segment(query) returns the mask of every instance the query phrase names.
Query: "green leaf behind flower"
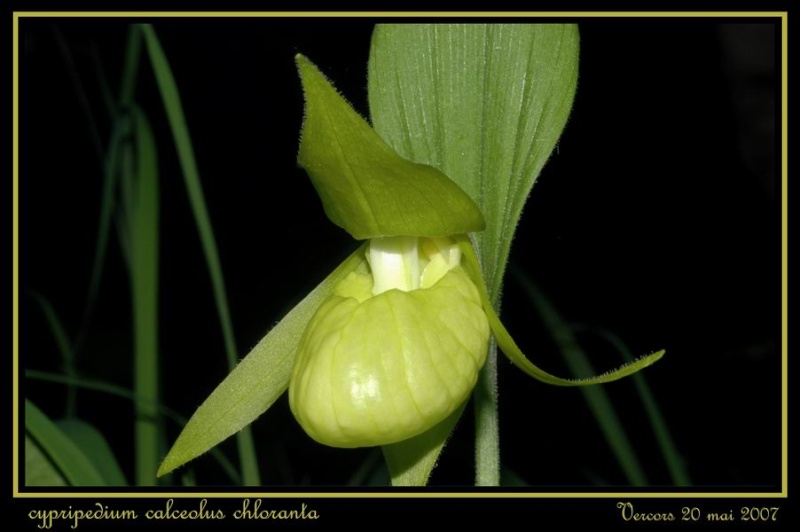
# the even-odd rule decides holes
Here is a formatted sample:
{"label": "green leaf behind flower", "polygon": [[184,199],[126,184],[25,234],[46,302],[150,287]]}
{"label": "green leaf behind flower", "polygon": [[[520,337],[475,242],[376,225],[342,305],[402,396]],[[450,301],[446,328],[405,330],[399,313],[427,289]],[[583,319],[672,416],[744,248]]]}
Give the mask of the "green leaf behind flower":
{"label": "green leaf behind flower", "polygon": [[[577,81],[579,35],[575,25],[487,24],[392,24],[377,26],[373,36],[369,65],[369,105],[375,129],[401,156],[441,169],[476,201],[486,219],[486,231],[474,235],[492,307],[497,309],[511,242],[528,193],[559,138],[570,111]],[[477,459],[477,479],[480,484],[497,484],[499,479],[496,407],[491,406],[496,392],[495,357],[491,353],[476,389]],[[409,456],[415,455],[414,440],[405,443]],[[427,465],[420,462],[418,468],[432,467],[433,461]],[[416,477],[427,479],[429,471]]]}
{"label": "green leaf behind flower", "polygon": [[391,24],[377,26],[374,33],[369,64],[369,105],[375,130],[403,157],[439,168],[474,199],[486,218],[486,230],[475,237],[492,302],[496,307],[513,234],[530,189],[556,144],[570,112],[577,82],[579,37],[577,26],[556,24]]}

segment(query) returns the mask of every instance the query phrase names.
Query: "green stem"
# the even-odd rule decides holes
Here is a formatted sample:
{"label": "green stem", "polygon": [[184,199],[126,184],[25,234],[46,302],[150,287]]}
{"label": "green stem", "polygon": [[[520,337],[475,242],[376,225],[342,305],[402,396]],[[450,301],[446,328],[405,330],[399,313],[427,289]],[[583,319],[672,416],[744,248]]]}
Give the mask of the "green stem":
{"label": "green stem", "polygon": [[[486,362],[480,373],[477,385],[473,393],[475,409],[475,474],[476,486],[500,486],[500,458],[497,371],[497,344],[493,335],[490,340],[489,351]],[[491,305],[499,314],[500,300],[500,283],[496,286],[492,285],[487,286],[488,295],[491,299]],[[482,252],[474,235],[471,239],[479,261],[481,270],[485,273],[485,265],[488,261]],[[500,266],[501,273],[500,280],[505,270],[505,266]]]}
{"label": "green stem", "polygon": [[494,339],[492,338],[486,363],[480,374],[478,382],[473,393],[475,408],[476,440],[475,462],[477,486],[499,486],[500,478],[499,425],[497,402],[497,348]]}

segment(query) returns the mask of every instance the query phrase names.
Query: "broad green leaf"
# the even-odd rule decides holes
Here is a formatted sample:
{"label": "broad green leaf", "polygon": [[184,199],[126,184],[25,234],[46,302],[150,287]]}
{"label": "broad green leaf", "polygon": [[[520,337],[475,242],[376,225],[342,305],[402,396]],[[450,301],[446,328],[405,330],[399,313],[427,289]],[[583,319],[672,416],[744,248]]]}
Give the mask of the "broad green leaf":
{"label": "broad green leaf", "polygon": [[[515,228],[530,189],[556,143],[570,111],[577,81],[578,35],[576,26],[512,24],[398,24],[378,26],[374,32],[369,64],[369,100],[371,116],[376,131],[403,157],[441,169],[475,200],[486,218],[486,230],[475,236],[493,308],[499,308],[502,280]],[[499,482],[496,406],[496,356],[492,350],[475,391],[477,481],[490,486]]]}
{"label": "broad green leaf", "polygon": [[106,482],[103,477],[86,454],[52,421],[33,403],[26,399],[25,404],[25,424],[26,432],[36,443],[63,475],[67,482],[73,486],[105,486]]}
{"label": "broad green leaf", "polygon": [[488,293],[480,271],[478,260],[472,245],[466,237],[461,237],[459,241],[462,252],[462,265],[476,284],[482,297],[488,320],[498,346],[510,360],[514,364],[527,374],[544,383],[561,386],[581,386],[606,383],[611,382],[635,373],[651,365],[660,359],[666,351],[662,350],[639,358],[616,369],[594,377],[574,379],[567,379],[555,376],[539,368],[528,359],[517,345],[502,323],[490,304]]}
{"label": "broad green leaf", "polygon": [[364,239],[391,236],[414,236],[441,237],[484,229],[483,217],[474,202],[454,183],[438,170],[427,165],[415,163],[398,156],[352,108],[308,59],[299,54],[296,59],[305,94],[306,109],[298,160],[309,175],[329,218],[357,239]]}
{"label": "broad green leaf", "polygon": [[331,294],[335,286],[352,271],[366,271],[367,265],[364,256],[364,246],[361,246],[283,318],[249,353],[196,411],[183,430],[158,470],[158,476],[162,476],[209,450],[250,423],[270,407],[287,388],[293,366],[298,345],[308,323],[320,304]]}
{"label": "broad green leaf", "polygon": [[503,276],[512,238],[528,193],[559,138],[570,111],[577,81],[579,37],[576,26],[555,24],[392,24],[377,26],[374,33],[369,63],[369,106],[375,130],[403,157],[439,168],[474,199],[486,219],[486,231],[475,236],[492,303],[497,306]]}
{"label": "broad green leaf", "polygon": [[81,420],[68,418],[56,422],[57,427],[70,438],[84,453],[91,461],[104,480],[106,486],[127,486],[128,484],[115,456],[105,437],[93,426]]}
{"label": "broad green leaf", "polygon": [[24,470],[25,478],[24,485],[30,487],[50,487],[67,486],[66,482],[59,472],[30,436],[26,434],[25,441],[25,468]]}

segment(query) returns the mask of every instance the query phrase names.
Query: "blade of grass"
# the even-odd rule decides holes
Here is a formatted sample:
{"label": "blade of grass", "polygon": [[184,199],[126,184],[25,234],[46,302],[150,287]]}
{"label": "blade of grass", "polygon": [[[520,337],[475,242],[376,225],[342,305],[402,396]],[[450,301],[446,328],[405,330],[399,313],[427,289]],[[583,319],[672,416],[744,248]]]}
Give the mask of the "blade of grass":
{"label": "blade of grass", "polygon": [[[131,390],[115,385],[103,382],[99,382],[79,377],[73,377],[34,370],[26,370],[25,378],[40,380],[96,391],[123,398],[129,400],[135,404],[137,400],[136,394]],[[238,471],[227,457],[215,446],[209,451],[230,479],[233,484],[241,485],[241,478]],[[160,415],[174,422],[177,427],[184,427],[188,420],[173,410],[159,404],[157,408]]]}
{"label": "blade of grass", "polygon": [[103,145],[95,118],[87,93],[78,73],[78,70],[68,44],[61,31],[57,26],[53,26],[53,34],[64,65],[70,79],[70,84],[74,91],[79,105],[83,112],[82,116],[87,121],[88,129],[96,155],[99,161],[103,161],[104,153]]}
{"label": "blade of grass", "polygon": [[116,108],[116,102],[113,95],[109,81],[106,76],[103,67],[99,49],[95,42],[90,49],[90,53],[96,79],[102,96],[102,100],[108,117],[109,123],[113,123],[116,118],[115,114]]}
{"label": "blade of grass", "polygon": [[103,187],[101,195],[101,204],[94,255],[84,311],[80,328],[73,345],[76,352],[80,351],[90,324],[102,274],[109,237],[114,206],[114,196],[117,180],[117,172],[120,162],[120,147],[123,141],[130,133],[130,126],[127,110],[132,103],[134,90],[136,83],[141,52],[141,34],[134,25],[129,31],[118,106],[112,126],[108,147],[105,154],[103,173]]}
{"label": "blade of grass", "polygon": [[134,388],[137,395],[135,432],[136,436],[136,484],[140,486],[157,485],[155,473],[160,456],[159,432],[157,404],[159,395],[158,386],[159,365],[158,360],[158,277],[159,245],[159,199],[158,166],[154,135],[148,121],[142,112],[135,108],[132,114],[136,147],[133,168],[125,170],[125,174],[133,175],[131,187],[123,186],[124,204],[129,205],[129,228],[131,285],[133,312],[134,346]]}
{"label": "blade of grass", "polygon": [[80,329],[75,342],[75,348],[78,352],[81,347],[90,322],[100,283],[110,232],[115,203],[114,198],[117,182],[117,172],[120,165],[120,150],[123,139],[130,133],[130,124],[127,116],[121,116],[114,122],[105,161],[103,185],[101,195],[101,202],[94,256],[87,294],[87,298]]}
{"label": "blade of grass", "polygon": [[[688,471],[673,439],[667,423],[656,400],[649,387],[643,374],[639,373],[632,375],[633,381],[652,426],[655,436],[673,483],[677,486],[691,486],[692,482]],[[633,359],[631,352],[623,341],[615,334],[602,328],[585,325],[573,325],[573,330],[580,331],[589,331],[604,338],[616,348],[627,363]]]}
{"label": "blade of grass", "polygon": [[142,36],[139,26],[134,25],[129,28],[127,48],[122,80],[120,88],[119,99],[120,110],[124,112],[134,101],[134,94],[138,76],[142,45]]}
{"label": "blade of grass", "polygon": [[[49,301],[43,296],[36,292],[31,292],[30,295],[40,306],[56,342],[57,346],[62,358],[64,371],[68,376],[75,377],[77,372],[74,353],[65,329],[55,310]],[[75,386],[67,386],[67,392],[65,414],[68,418],[76,415],[77,399]]]}
{"label": "blade of grass", "polygon": [[[89,324],[101,277],[113,211],[117,172],[121,166],[125,177],[122,184],[123,211],[118,228],[124,254],[130,267],[134,318],[135,355],[134,360],[134,383],[141,400],[136,403],[137,416],[136,425],[136,482],[140,485],[151,485],[155,483],[155,471],[159,458],[158,427],[153,405],[157,403],[157,241],[158,237],[157,204],[157,164],[154,157],[154,142],[149,127],[139,117],[134,132],[140,142],[136,164],[124,154],[130,147],[126,140],[130,127],[129,117],[125,114],[132,104],[141,52],[141,36],[134,26],[129,32],[119,103],[106,156],[100,218],[93,265],[81,327],[75,341],[76,348],[80,348]],[[137,170],[140,175],[135,179],[131,176]]]}
{"label": "blade of grass", "polygon": [[[602,387],[596,385],[579,388],[629,483],[634,486],[644,486],[648,484],[646,475],[629,440],[626,432],[606,392]],[[559,347],[560,351],[570,370],[579,379],[595,374],[588,358],[580,347],[568,325],[559,314],[551,303],[538,288],[529,277],[516,268],[511,268],[515,281],[519,282],[526,294],[533,303]]]}
{"label": "blade of grass", "polygon": [[134,166],[135,148],[132,138],[123,140],[120,148],[119,165],[117,169],[119,186],[117,202],[119,206],[114,212],[118,239],[125,264],[130,276],[133,263],[132,257],[133,253],[132,248],[133,232],[132,228],[135,224],[135,185]]}
{"label": "blade of grass", "polygon": [[[144,37],[146,47],[161,95],[174,140],[187,191],[209,270],[216,304],[222,329],[229,368],[232,371],[237,365],[237,353],[227,301],[223,276],[211,223],[205,204],[203,192],[191,141],[185,118],[179,93],[169,63],[153,28],[147,24],[140,27]],[[249,427],[245,427],[237,435],[244,485],[253,486],[260,484],[258,467],[252,435]]]}

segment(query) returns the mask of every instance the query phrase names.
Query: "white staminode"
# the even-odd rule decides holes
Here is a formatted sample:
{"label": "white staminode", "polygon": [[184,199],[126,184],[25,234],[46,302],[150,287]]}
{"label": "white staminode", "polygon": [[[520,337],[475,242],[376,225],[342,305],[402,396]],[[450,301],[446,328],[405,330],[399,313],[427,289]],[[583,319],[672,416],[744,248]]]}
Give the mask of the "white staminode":
{"label": "white staminode", "polygon": [[369,246],[369,261],[373,274],[373,294],[376,295],[392,289],[398,289],[404,291],[409,291],[419,288],[420,278],[418,237],[396,236],[372,239]]}
{"label": "white staminode", "polygon": [[368,258],[373,276],[373,296],[392,289],[407,291],[431,287],[449,271],[460,263],[461,253],[456,242],[448,238],[435,239],[401,236],[371,239],[369,246]]}

